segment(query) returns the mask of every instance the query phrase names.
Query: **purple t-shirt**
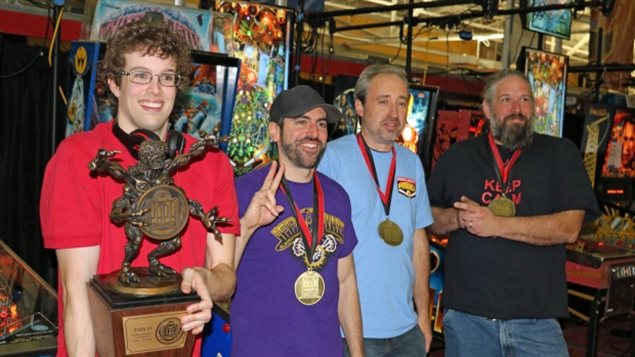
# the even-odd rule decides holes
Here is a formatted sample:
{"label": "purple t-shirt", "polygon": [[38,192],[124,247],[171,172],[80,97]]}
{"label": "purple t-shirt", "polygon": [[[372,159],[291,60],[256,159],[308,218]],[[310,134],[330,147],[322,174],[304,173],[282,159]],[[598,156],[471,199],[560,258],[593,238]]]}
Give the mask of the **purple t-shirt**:
{"label": "purple t-shirt", "polygon": [[[302,236],[286,197],[280,188],[276,195],[277,203],[285,208],[284,212],[271,224],[258,229],[250,239],[243,255],[237,271],[237,287],[231,306],[230,320],[232,331],[232,356],[342,356],[343,350],[338,313],[339,283],[337,274],[338,260],[351,254],[357,240],[350,218],[350,204],[348,196],[340,185],[322,174],[318,174],[324,194],[325,213],[324,222],[325,230],[322,244],[328,243],[334,251],[328,254],[321,268],[316,269],[324,279],[325,287],[324,296],[315,305],[306,306],[299,302],[295,295],[294,286],[296,279],[308,269],[302,259],[294,255],[294,242],[297,251],[297,239]],[[270,166],[254,171],[237,179],[236,186],[241,217],[248,206],[254,193],[259,190]],[[311,229],[313,205],[313,182],[305,183],[286,182],[290,193]]]}

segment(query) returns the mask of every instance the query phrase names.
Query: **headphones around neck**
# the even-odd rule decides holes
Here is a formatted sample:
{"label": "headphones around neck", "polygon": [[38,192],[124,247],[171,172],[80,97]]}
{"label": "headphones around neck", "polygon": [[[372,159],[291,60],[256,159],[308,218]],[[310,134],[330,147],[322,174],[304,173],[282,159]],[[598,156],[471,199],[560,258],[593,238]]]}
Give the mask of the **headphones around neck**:
{"label": "headphones around neck", "polygon": [[[161,139],[152,131],[145,129],[137,129],[128,134],[120,128],[117,123],[113,123],[113,133],[117,138],[126,148],[131,155],[137,160],[139,160],[138,150],[141,143],[148,140],[155,140],[160,141]],[[185,139],[181,132],[170,130],[166,142],[168,152],[168,156],[171,160],[178,154],[183,152],[185,145]]]}

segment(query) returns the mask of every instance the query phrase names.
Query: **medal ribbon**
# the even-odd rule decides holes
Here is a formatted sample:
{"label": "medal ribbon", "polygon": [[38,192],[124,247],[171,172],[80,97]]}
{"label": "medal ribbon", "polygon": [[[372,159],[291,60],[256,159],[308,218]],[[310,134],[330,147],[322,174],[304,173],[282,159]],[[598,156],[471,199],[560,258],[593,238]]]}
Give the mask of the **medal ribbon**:
{"label": "medal ribbon", "polygon": [[314,198],[313,209],[313,221],[314,223],[310,232],[308,225],[299,208],[292,197],[285,178],[282,179],[281,184],[281,188],[293,210],[293,214],[303,234],[305,244],[310,252],[314,251],[315,246],[319,245],[324,235],[324,194],[318,177],[316,173],[313,174],[313,194]]}
{"label": "medal ribbon", "polygon": [[507,182],[512,168],[518,159],[523,149],[517,149],[513,152],[512,156],[506,165],[504,165],[500,152],[495,142],[493,135],[489,132],[488,137],[489,145],[492,151],[494,159],[495,166],[495,170],[498,180],[502,182],[503,195],[505,195],[507,188]]}
{"label": "medal ribbon", "polygon": [[387,179],[385,191],[382,191],[379,182],[371,151],[361,134],[357,133],[357,139],[358,145],[366,163],[368,170],[372,175],[376,184],[376,188],[384,207],[384,210],[387,217],[389,216],[390,206],[392,196],[392,192],[396,168],[396,150],[393,144],[392,155],[388,178]]}

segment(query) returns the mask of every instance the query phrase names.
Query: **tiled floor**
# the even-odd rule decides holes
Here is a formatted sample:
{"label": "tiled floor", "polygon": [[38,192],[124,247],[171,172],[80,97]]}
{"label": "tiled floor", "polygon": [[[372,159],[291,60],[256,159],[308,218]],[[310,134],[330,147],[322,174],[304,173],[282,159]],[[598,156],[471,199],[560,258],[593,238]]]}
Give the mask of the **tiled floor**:
{"label": "tiled floor", "polygon": [[[630,336],[625,336],[630,332],[631,326],[631,321],[626,318],[617,318],[603,323],[600,328],[599,332],[597,357],[628,357],[635,356],[635,352],[631,352],[631,348],[635,348],[635,346],[631,346]],[[587,324],[577,320],[567,320],[563,322],[563,331],[568,345],[569,351],[571,357],[586,357]],[[442,342],[435,340],[433,343],[432,350],[427,357],[443,357],[444,354]]]}

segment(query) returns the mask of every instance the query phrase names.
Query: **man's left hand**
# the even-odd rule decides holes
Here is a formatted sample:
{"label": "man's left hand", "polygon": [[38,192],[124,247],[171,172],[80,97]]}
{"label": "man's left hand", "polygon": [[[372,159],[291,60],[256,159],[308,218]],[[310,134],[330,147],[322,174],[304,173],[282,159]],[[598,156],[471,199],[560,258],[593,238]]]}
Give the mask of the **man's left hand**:
{"label": "man's left hand", "polygon": [[492,237],[497,235],[496,229],[499,224],[496,220],[500,218],[493,214],[489,208],[485,206],[480,206],[477,202],[473,201],[463,195],[460,200],[453,205],[459,212],[459,219],[461,227],[463,227],[469,232],[480,237]]}

